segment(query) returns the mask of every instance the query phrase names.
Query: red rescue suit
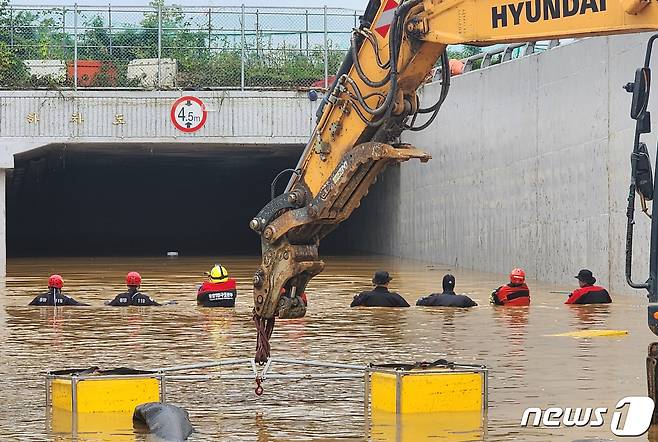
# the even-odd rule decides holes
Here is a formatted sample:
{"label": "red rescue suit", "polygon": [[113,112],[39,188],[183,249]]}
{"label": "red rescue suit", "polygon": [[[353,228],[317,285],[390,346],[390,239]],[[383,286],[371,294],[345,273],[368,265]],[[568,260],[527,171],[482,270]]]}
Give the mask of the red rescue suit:
{"label": "red rescue suit", "polygon": [[500,287],[492,293],[494,304],[508,306],[526,306],[530,305],[530,296],[529,289],[525,283],[518,285],[514,285],[510,284]]}
{"label": "red rescue suit", "polygon": [[594,285],[586,286],[574,291],[565,303],[566,304],[604,304],[611,303],[612,299],[606,289],[602,287]]}
{"label": "red rescue suit", "polygon": [[235,300],[237,296],[236,281],[232,279],[228,279],[227,281],[219,283],[204,282],[198,291],[197,298],[197,303],[205,307],[235,307]]}

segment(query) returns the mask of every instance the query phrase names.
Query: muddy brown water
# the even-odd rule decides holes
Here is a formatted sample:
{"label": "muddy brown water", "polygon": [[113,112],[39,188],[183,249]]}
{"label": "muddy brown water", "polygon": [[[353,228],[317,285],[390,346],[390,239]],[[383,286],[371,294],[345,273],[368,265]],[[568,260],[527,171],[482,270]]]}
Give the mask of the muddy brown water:
{"label": "muddy brown water", "polygon": [[[609,427],[577,429],[520,428],[519,423],[525,407],[613,407],[622,397],[646,395],[645,358],[647,345],[655,338],[646,327],[644,296],[614,296],[614,305],[572,307],[563,305],[566,296],[549,292],[574,289],[576,280],[557,286],[530,281],[532,304],[529,308],[495,308],[488,305],[489,292],[503,283],[506,275],[494,275],[381,257],[326,257],[327,268],[309,287],[310,308],[305,319],[278,323],[272,339],[274,356],[310,360],[356,363],[410,362],[443,358],[462,363],[482,363],[490,367],[488,416],[481,426],[462,428],[455,419],[434,420],[421,429],[417,422],[403,423],[396,435],[390,423],[373,422],[371,427],[363,409],[363,383],[359,381],[268,381],[263,398],[255,397],[253,381],[167,383],[168,400],[188,409],[197,432],[190,441],[374,440],[512,440],[544,441],[594,438],[615,439]],[[43,374],[46,370],[88,366],[149,368],[253,356],[255,333],[251,320],[250,280],[259,258],[182,258],[11,259],[0,304],[0,440],[147,440],[143,433],[129,429],[79,433],[75,438],[60,423],[51,421],[46,412]],[[388,269],[394,277],[392,286],[412,304],[421,296],[440,289],[442,275],[449,271],[457,277],[457,291],[469,293],[481,306],[466,311],[412,307],[408,309],[349,309],[353,294],[368,287],[373,270]],[[202,280],[202,272],[220,260],[240,283],[236,310],[204,309],[195,304],[195,288]],[[155,308],[109,308],[102,303],[124,289],[123,278],[128,270],[139,270],[144,278],[142,290],[160,301],[177,300],[178,305]],[[61,309],[25,307],[28,302],[44,289],[49,273],[60,272],[66,280],[65,292],[92,306]],[[548,335],[592,328],[629,330],[626,337],[578,339]]]}

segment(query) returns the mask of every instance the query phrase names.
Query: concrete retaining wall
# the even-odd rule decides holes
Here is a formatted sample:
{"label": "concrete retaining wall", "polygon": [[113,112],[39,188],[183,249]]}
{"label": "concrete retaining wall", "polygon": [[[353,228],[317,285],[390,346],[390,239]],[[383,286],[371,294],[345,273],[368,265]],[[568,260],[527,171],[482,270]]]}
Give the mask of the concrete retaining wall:
{"label": "concrete retaining wall", "polygon": [[[629,118],[630,96],[621,87],[633,78],[635,68],[643,62],[647,35],[586,39],[539,54],[454,78],[451,92],[436,122],[425,132],[405,135],[404,140],[430,152],[434,159],[426,165],[408,163],[385,172],[350,227],[350,232],[361,232],[358,246],[361,250],[493,272],[509,272],[514,266],[523,266],[531,277],[547,281],[571,283],[579,268],[589,268],[615,292],[635,292],[626,287],[624,275],[625,213],[628,191],[634,122]],[[643,215],[638,215],[636,278],[644,280],[647,274],[649,226]],[[423,103],[435,102],[441,88],[432,84],[424,89]],[[648,137],[650,150],[655,152],[655,137]]]}

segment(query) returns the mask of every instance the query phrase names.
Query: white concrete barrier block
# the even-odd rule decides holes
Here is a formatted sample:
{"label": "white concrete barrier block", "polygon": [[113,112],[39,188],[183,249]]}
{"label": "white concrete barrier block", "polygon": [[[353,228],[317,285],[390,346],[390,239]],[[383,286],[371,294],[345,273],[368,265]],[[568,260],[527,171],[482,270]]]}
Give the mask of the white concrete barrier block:
{"label": "white concrete barrier block", "polygon": [[[141,86],[149,88],[161,87],[170,88],[175,86],[178,73],[178,62],[174,59],[165,58],[160,60],[160,65],[158,68],[158,59],[136,59],[129,62],[127,69],[127,78],[130,80],[137,80]],[[160,74],[160,80],[158,83],[158,71]]]}
{"label": "white concrete barrier block", "polygon": [[64,81],[66,78],[66,65],[64,61],[60,60],[25,60],[24,63],[32,77],[33,76],[40,78],[50,77],[54,80],[59,81]]}

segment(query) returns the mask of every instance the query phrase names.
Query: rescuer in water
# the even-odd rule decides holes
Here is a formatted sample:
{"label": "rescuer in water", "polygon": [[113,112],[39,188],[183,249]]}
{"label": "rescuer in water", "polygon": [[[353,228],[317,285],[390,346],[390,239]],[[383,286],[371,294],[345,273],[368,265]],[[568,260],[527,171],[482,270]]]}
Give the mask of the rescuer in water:
{"label": "rescuer in water", "polygon": [[350,307],[362,306],[367,307],[409,307],[409,305],[405,299],[397,293],[388,291],[388,285],[392,279],[387,271],[377,271],[374,275],[372,282],[374,289],[371,291],[365,291],[354,297]]}
{"label": "rescuer in water", "polygon": [[575,278],[579,281],[580,288],[573,292],[565,303],[566,304],[607,304],[613,302],[607,290],[603,287],[594,285],[596,281],[591,271],[586,269],[582,269]]}
{"label": "rescuer in water", "polygon": [[159,306],[161,305],[146,295],[139,292],[139,287],[140,289],[142,279],[139,273],[132,271],[126,275],[126,284],[128,288],[127,292],[118,295],[107,305],[114,306]]}
{"label": "rescuer in water", "polygon": [[530,303],[530,296],[529,289],[525,283],[525,273],[523,269],[519,268],[514,268],[510,274],[510,283],[504,286],[499,287],[493,292],[492,292],[490,300],[492,304],[508,306],[528,306]]}
{"label": "rescuer in water", "polygon": [[443,291],[441,294],[435,293],[423,298],[419,299],[416,304],[418,306],[432,306],[449,307],[468,308],[478,305],[471,298],[465,295],[459,295],[454,293],[455,281],[455,276],[448,274],[443,277],[442,285]]}
{"label": "rescuer in water", "polygon": [[27,305],[36,306],[85,306],[89,304],[81,303],[72,298],[65,295],[61,292],[64,284],[62,276],[54,274],[49,277],[48,284],[48,291],[45,293],[37,296]]}
{"label": "rescuer in water", "polygon": [[197,295],[197,304],[206,307],[234,307],[237,295],[236,282],[233,278],[229,278],[229,274],[225,267],[216,264],[210,271],[205,273],[209,280],[205,282],[199,287]]}

